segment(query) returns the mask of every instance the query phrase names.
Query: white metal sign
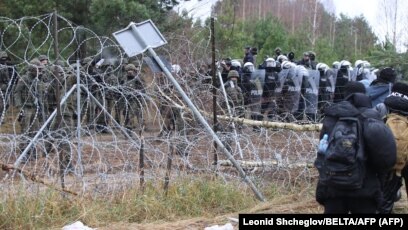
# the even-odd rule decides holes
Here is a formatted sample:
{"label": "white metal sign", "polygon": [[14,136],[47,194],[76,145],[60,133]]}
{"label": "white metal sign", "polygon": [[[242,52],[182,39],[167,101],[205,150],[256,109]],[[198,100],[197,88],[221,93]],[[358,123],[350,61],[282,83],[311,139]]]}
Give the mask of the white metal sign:
{"label": "white metal sign", "polygon": [[[149,20],[139,23],[131,22],[127,27],[123,29],[113,33],[113,35],[120,45],[124,50],[128,56],[128,57],[132,57],[139,54],[144,52],[148,47],[155,48],[167,44],[166,40],[151,20]],[[140,37],[143,36],[143,39]]]}

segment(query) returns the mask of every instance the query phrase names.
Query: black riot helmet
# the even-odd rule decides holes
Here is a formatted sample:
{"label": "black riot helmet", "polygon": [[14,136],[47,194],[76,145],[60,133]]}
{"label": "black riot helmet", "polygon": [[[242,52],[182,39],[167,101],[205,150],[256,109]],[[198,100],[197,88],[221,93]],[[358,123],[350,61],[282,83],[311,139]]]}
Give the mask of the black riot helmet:
{"label": "black riot helmet", "polygon": [[295,59],[295,53],[291,51],[291,52],[288,53],[288,58],[291,62],[292,61]]}

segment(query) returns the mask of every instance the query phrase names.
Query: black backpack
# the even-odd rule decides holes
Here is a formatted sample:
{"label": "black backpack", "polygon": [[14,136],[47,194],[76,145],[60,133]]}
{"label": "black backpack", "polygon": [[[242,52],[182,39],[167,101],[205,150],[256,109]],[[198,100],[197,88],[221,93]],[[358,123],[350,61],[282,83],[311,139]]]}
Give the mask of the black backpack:
{"label": "black backpack", "polygon": [[365,176],[366,168],[366,156],[364,152],[364,140],[362,130],[362,120],[358,117],[340,117],[335,124],[331,133],[329,133],[328,144],[327,150],[323,153],[319,151],[315,162],[315,166],[319,172],[319,179],[322,184],[339,189],[350,190],[358,189],[362,187]]}

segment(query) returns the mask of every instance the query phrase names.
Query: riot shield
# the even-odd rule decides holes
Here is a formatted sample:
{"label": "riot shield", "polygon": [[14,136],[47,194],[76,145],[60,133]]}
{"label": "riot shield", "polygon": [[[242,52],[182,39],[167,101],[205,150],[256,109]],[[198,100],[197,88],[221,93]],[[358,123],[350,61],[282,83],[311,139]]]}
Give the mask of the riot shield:
{"label": "riot shield", "polygon": [[263,87],[265,80],[265,69],[256,69],[251,75],[251,81],[259,81],[261,85],[261,87]]}
{"label": "riot shield", "polygon": [[241,76],[241,84],[240,86],[243,93],[244,101],[244,105],[247,106],[250,104],[250,100],[251,84],[251,73],[249,73],[244,72]]}
{"label": "riot shield", "polygon": [[269,119],[273,119],[273,116],[276,114],[277,110],[275,94],[275,90],[277,86],[279,80],[279,76],[277,72],[273,71],[266,71],[265,74],[265,80],[263,89],[261,113],[265,115],[265,112],[269,113],[267,114]]}
{"label": "riot shield", "polygon": [[287,85],[285,88],[285,83],[286,79],[288,76],[291,69],[282,69],[278,74],[278,78],[274,92],[274,96],[276,100],[277,108],[277,113],[280,114],[284,113],[284,104],[283,95],[284,91],[286,94],[287,90]]}
{"label": "riot shield", "polygon": [[349,70],[349,80],[352,81],[357,81],[358,72],[358,68],[353,68],[355,69]]}
{"label": "riot shield", "polygon": [[337,69],[329,69],[325,72],[325,76],[326,76],[328,81],[326,87],[326,91],[330,92],[330,93],[334,94],[335,90],[337,75]]}
{"label": "riot shield", "polygon": [[335,91],[333,101],[334,103],[339,102],[343,100],[345,96],[345,92],[344,88],[347,83],[349,80],[349,76],[348,76],[342,71],[338,70],[336,76]]}
{"label": "riot shield", "polygon": [[344,73],[344,77],[348,78],[348,81],[353,81],[353,77],[355,81],[355,73],[351,72],[354,70],[346,69],[348,70]]}
{"label": "riot shield", "polygon": [[308,73],[307,75],[303,75],[302,87],[301,91],[302,95],[300,99],[299,108],[299,112],[306,115],[310,120],[315,120],[317,112],[318,106],[318,96],[320,80],[320,72],[316,70],[307,69]]}
{"label": "riot shield", "polygon": [[291,69],[282,69],[278,74],[278,81],[276,83],[275,91],[275,95],[276,97],[280,97],[280,94],[281,96],[283,90],[284,84],[289,73]]}
{"label": "riot shield", "polygon": [[269,71],[271,72],[265,72],[264,84],[263,89],[263,97],[270,98],[274,96],[275,89],[277,88],[279,77],[278,73],[274,71]]}
{"label": "riot shield", "polygon": [[293,68],[290,68],[286,78],[284,82],[282,90],[283,110],[284,113],[288,113],[293,114],[297,111],[299,106],[299,102],[303,77],[303,75],[308,73],[306,68],[300,65]]}
{"label": "riot shield", "polygon": [[263,92],[263,88],[265,80],[265,70],[263,69],[259,70],[259,69],[254,71],[251,75],[250,84],[251,88],[250,91],[250,101],[251,119],[258,120],[262,120],[263,117],[261,113],[261,102]]}
{"label": "riot shield", "polygon": [[337,69],[328,69],[321,74],[320,75],[319,87],[318,102],[318,108],[321,114],[323,112],[324,108],[325,108],[333,102],[334,92],[335,92],[335,88],[337,73]]}

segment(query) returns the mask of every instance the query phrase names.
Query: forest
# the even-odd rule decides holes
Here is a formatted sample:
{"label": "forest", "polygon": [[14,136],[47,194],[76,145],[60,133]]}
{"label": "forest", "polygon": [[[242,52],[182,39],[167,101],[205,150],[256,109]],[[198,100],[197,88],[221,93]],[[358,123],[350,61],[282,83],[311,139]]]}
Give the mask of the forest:
{"label": "forest", "polygon": [[[292,0],[288,1],[278,0],[223,0],[217,2],[212,9],[212,16],[216,17],[215,30],[215,43],[220,58],[230,57],[240,59],[243,55],[243,47],[247,45],[258,48],[258,57],[272,56],[275,48],[280,47],[284,53],[294,52],[296,59],[300,59],[304,51],[315,51],[318,62],[323,62],[329,65],[334,61],[349,60],[352,64],[357,60],[367,60],[376,68],[391,66],[397,69],[403,76],[408,72],[407,57],[407,52],[397,52],[395,37],[385,35],[383,39],[378,38],[363,15],[352,18],[342,14],[338,18],[330,9],[330,0],[323,1],[315,0]],[[187,37],[193,43],[196,38],[209,37],[210,17],[203,22],[199,19],[195,20],[189,16],[187,11],[175,12],[175,7],[183,2],[175,0],[82,0],[65,1],[55,0],[44,0],[40,2],[35,2],[27,0],[2,0],[0,4],[1,17],[14,19],[45,14],[55,11],[77,25],[86,27],[101,36],[110,36],[114,32],[125,27],[131,22],[139,22],[150,19],[155,23],[163,34],[170,37],[176,34],[181,34]]]}
{"label": "forest", "polygon": [[[0,179],[0,229],[57,229],[79,220],[98,229],[203,229],[211,225],[233,222],[238,226],[238,213],[323,213],[323,207],[316,202],[316,186],[319,175],[314,165],[324,109],[332,97],[323,97],[311,86],[309,78],[320,84],[320,71],[311,70],[312,75],[301,65],[280,71],[285,78],[290,74],[299,79],[296,94],[285,93],[282,86],[276,94],[264,96],[261,78],[254,74],[247,94],[244,116],[232,117],[225,88],[221,86],[223,76],[220,70],[219,81],[214,81],[208,68],[212,61],[227,58],[243,60],[245,46],[256,48],[258,64],[267,56],[273,56],[277,46],[285,53],[294,52],[296,61],[300,59],[305,51],[314,51],[317,61],[331,66],[334,61],[348,60],[352,65],[358,60],[369,60],[372,70],[388,66],[395,67],[403,81],[408,72],[408,54],[405,50],[404,32],[397,13],[404,9],[398,0],[372,0],[383,4],[383,15],[390,26],[381,32],[371,26],[363,15],[355,17],[334,13],[332,0],[221,0],[212,5],[209,17],[200,19],[178,7],[187,2],[182,0],[40,0],[0,0],[0,55],[5,64],[0,63],[0,76],[10,76],[10,80],[0,92]],[[164,57],[173,74],[152,67],[156,57],[151,50],[129,58],[112,34],[126,27],[132,22],[138,23],[151,19],[168,43],[154,49],[160,58]],[[281,109],[273,104],[263,112],[261,107],[277,96],[297,96],[291,103],[279,98],[279,105],[292,105],[290,111]],[[395,205],[395,213],[407,213],[405,191],[403,199]],[[13,83],[19,79],[19,100],[14,99]],[[47,69],[42,68],[40,55],[45,57]],[[208,7],[210,0],[195,0]],[[28,84],[28,74],[37,76]]]}

